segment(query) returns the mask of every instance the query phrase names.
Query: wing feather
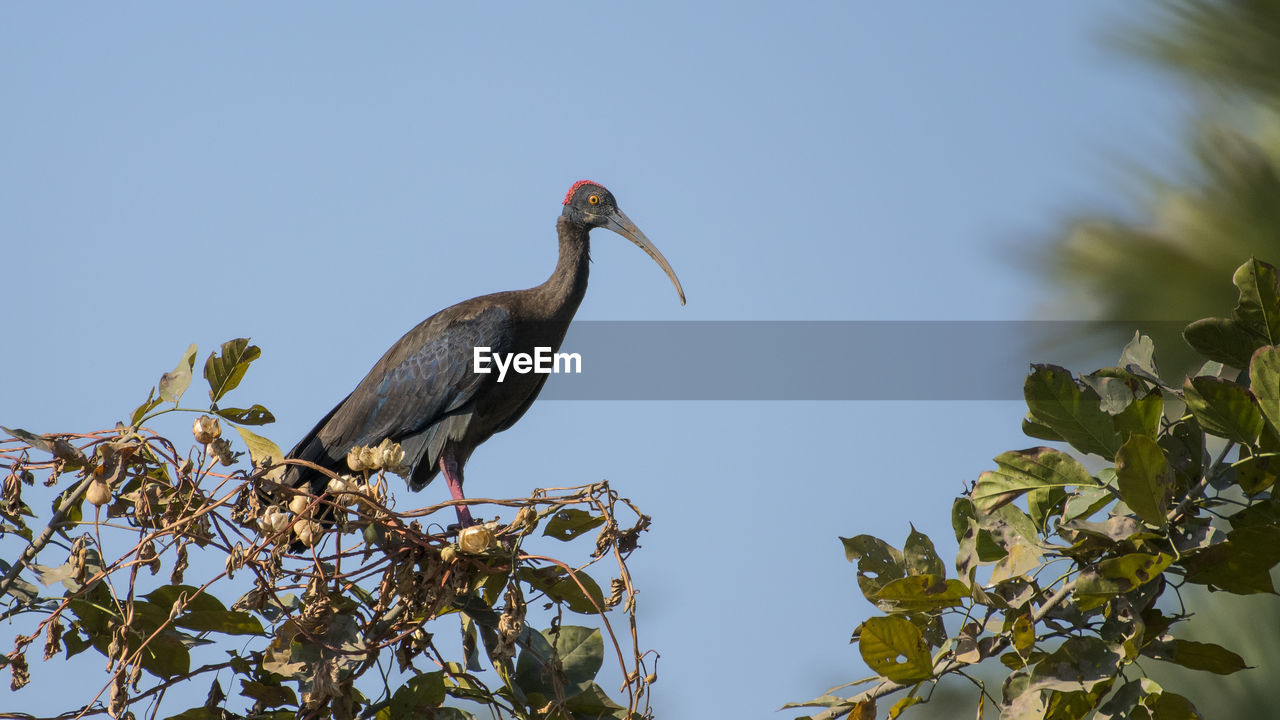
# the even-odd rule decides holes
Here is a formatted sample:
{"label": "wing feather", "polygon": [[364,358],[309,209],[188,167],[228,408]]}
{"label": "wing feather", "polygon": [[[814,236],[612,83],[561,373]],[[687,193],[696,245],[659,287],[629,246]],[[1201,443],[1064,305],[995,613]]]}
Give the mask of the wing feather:
{"label": "wing feather", "polygon": [[[506,308],[492,305],[472,310],[463,305],[450,308],[425,320],[394,344],[355,389],[307,434],[289,454],[330,468],[339,465],[352,447],[377,444],[387,437],[394,441],[421,434],[446,417],[467,408],[486,384],[494,382],[494,375],[473,372],[474,348],[483,345],[505,354],[514,343],[511,316]],[[307,481],[315,485],[324,477],[318,473],[294,467],[284,480],[297,487]],[[424,454],[416,453],[418,457],[405,458],[414,463]]]}

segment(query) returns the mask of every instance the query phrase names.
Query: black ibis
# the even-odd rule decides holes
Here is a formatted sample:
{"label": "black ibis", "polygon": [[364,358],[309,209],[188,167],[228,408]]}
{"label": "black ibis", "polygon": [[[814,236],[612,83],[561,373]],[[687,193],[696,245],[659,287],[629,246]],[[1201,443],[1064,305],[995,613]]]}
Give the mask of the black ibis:
{"label": "black ibis", "polygon": [[[684,305],[685,298],[680,282],[667,260],[617,205],[614,196],[600,184],[584,180],[573,184],[563,200],[563,210],[558,220],[559,256],[554,272],[544,283],[532,288],[480,296],[446,308],[420,323],[392,345],[351,393],[333,408],[288,455],[343,473],[349,449],[376,445],[386,439],[399,443],[405,452],[403,464],[411,468],[408,483],[411,490],[420,491],[441,471],[454,499],[463,499],[463,467],[475,448],[496,433],[508,429],[525,413],[539,393],[548,375],[540,373],[507,373],[500,383],[498,373],[475,373],[475,347],[488,347],[493,358],[518,353],[535,354],[537,347],[557,352],[587,288],[589,261],[589,231],[604,227],[629,239],[651,256],[669,276]],[[314,470],[291,464],[283,481],[294,488],[308,485],[317,494],[325,488],[329,478]],[[462,527],[474,524],[467,507],[455,506]]]}

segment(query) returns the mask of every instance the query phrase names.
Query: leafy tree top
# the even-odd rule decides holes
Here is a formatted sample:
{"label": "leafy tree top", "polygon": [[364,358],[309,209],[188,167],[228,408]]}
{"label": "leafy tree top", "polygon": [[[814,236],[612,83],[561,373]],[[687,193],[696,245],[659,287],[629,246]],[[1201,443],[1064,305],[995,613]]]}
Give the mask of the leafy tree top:
{"label": "leafy tree top", "polygon": [[[0,594],[9,604],[3,615],[18,629],[12,651],[0,657],[17,692],[30,680],[29,647],[42,641],[45,664],[92,650],[107,658],[102,678],[67,687],[63,717],[218,718],[470,718],[474,710],[515,718],[641,718],[651,716],[649,694],[656,654],[639,648],[634,588],[626,563],[650,519],[605,483],[535,492],[529,498],[461,501],[514,513],[510,523],[491,522],[452,534],[433,515],[459,501],[399,512],[385,474],[399,472],[403,452],[393,443],[358,449],[319,495],[276,483],[286,460],[277,445],[250,429],[275,420],[264,406],[233,407],[227,401],[261,351],[246,339],[235,339],[209,355],[203,367],[210,404],[196,409],[181,404],[193,380],[198,348],[191,346],[128,419],[111,430],[73,434],[42,434],[6,429],[12,440],[0,440],[0,467],[7,471],[0,500]],[[162,414],[193,413],[191,449],[148,428]],[[191,707],[173,706],[189,696],[171,689],[196,678],[209,683],[206,701]],[[622,679],[622,696],[615,701],[596,680],[610,657]],[[560,542],[578,556],[570,562],[533,548]],[[56,493],[46,511],[24,499],[46,488]],[[455,622],[462,643],[438,643],[435,637]],[[223,437],[222,424],[234,426],[237,438]]]}
{"label": "leafy tree top", "polygon": [[[1044,446],[1002,453],[953,506],[952,523],[959,549],[951,579],[930,538],[912,529],[901,550],[867,534],[842,539],[864,596],[883,614],[863,622],[853,634],[863,659],[876,675],[852,684],[875,683],[852,698],[839,695],[842,685],[811,701],[788,706],[822,708],[813,718],[872,718],[880,699],[906,692],[887,712],[891,719],[927,699],[939,679],[951,675],[970,678],[978,688],[976,704],[998,706],[1002,719],[1063,720],[1086,717],[1183,719],[1201,717],[1189,698],[1162,688],[1141,671],[1142,658],[1152,658],[1223,676],[1248,668],[1246,661],[1227,647],[1179,638],[1175,632],[1189,617],[1181,603],[1170,603],[1188,583],[1234,594],[1276,594],[1270,571],[1280,562],[1280,501],[1274,491],[1280,468],[1280,286],[1274,266],[1252,259],[1234,273],[1238,302],[1229,316],[1202,320],[1187,326],[1183,337],[1205,361],[1198,372],[1180,383],[1169,382],[1157,371],[1151,339],[1137,334],[1124,349],[1118,366],[1079,376],[1054,365],[1034,365],[1023,387],[1028,410],[1022,429],[1031,437],[1068,446],[1078,454]],[[971,673],[976,667],[997,660],[1007,673],[997,694]]]}

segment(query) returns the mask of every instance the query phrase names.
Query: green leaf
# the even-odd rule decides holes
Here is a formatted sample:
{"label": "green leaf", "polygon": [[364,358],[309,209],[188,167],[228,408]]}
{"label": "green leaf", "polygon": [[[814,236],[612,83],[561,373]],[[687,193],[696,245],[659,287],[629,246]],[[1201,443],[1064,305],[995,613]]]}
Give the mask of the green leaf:
{"label": "green leaf", "polygon": [[1027,513],[1014,505],[1005,505],[990,513],[983,513],[979,518],[980,530],[977,545],[977,550],[983,562],[1000,560],[1016,546],[1021,545],[1037,546],[1039,541],[1039,532]]}
{"label": "green leaf", "polygon": [[1280,503],[1251,503],[1250,505],[1227,517],[1228,521],[1233,529],[1266,527],[1280,525]]}
{"label": "green leaf", "polygon": [[1026,435],[1033,438],[1053,442],[1065,442],[1065,438],[1047,425],[1039,421],[1030,411],[1022,421],[1022,432]]}
{"label": "green leaf", "polygon": [[234,423],[256,426],[271,423],[275,421],[273,414],[260,404],[255,404],[248,409],[234,408],[221,408],[215,411],[217,415]]}
{"label": "green leaf", "polygon": [[1136,396],[1135,389],[1140,384],[1126,373],[1115,369],[1097,371],[1080,377],[1082,383],[1093,390],[1099,396],[1099,407],[1109,415],[1114,416],[1119,414],[1133,402]]}
{"label": "green leaf", "polygon": [[1086,520],[1114,501],[1115,497],[1109,488],[1102,486],[1080,488],[1068,497],[1063,511],[1062,518],[1064,522],[1078,519]]}
{"label": "green leaf", "polygon": [[45,566],[33,563],[29,566],[36,574],[41,584],[47,587],[56,582],[62,583],[69,578],[74,578],[77,574],[77,568],[69,561],[60,566],[54,567]]}
{"label": "green leaf", "polygon": [[[187,674],[190,670],[190,653],[181,640],[171,634],[163,633],[151,639],[141,651],[141,662],[143,669],[156,676],[166,679]],[[134,644],[130,642],[130,650],[134,649]]]}
{"label": "green leaf", "polygon": [[1173,423],[1171,427],[1159,436],[1158,442],[1165,451],[1167,461],[1174,472],[1180,486],[1191,487],[1200,479],[1206,459],[1206,436],[1193,417]]}
{"label": "green leaf", "polygon": [[297,703],[297,696],[291,687],[277,683],[257,682],[243,678],[241,678],[241,695],[262,703],[264,707],[272,707],[286,705],[293,705]]}
{"label": "green leaf", "polygon": [[603,664],[604,646],[600,629],[577,626],[561,626],[558,632],[526,630],[521,642],[522,649],[516,663],[515,676],[518,684],[527,692],[535,692],[547,697],[554,697],[555,682],[570,686],[585,686],[593,680]]}
{"label": "green leaf", "polygon": [[1236,480],[1242,491],[1247,495],[1252,497],[1274,486],[1280,477],[1280,457],[1272,454],[1280,452],[1280,441],[1272,432],[1262,433],[1259,444],[1261,453],[1256,456],[1252,450],[1245,448],[1241,450],[1240,463],[1236,465]]}
{"label": "green leaf", "polygon": [[1203,717],[1194,706],[1186,697],[1179,694],[1166,691],[1148,699],[1147,706],[1151,708],[1153,720],[1203,720]]}
{"label": "green leaf", "polygon": [[1236,368],[1246,368],[1253,351],[1265,343],[1233,320],[1224,318],[1207,318],[1190,323],[1183,331],[1183,336],[1187,343],[1201,355],[1209,359]]}
{"label": "green leaf", "polygon": [[974,506],[971,500],[965,496],[953,500],[952,515],[952,523],[958,545],[958,549],[955,565],[961,578],[969,578],[971,573],[981,561],[977,551],[977,544],[980,527]]}
{"label": "green leaf", "polygon": [[[917,695],[910,695],[902,698],[891,706],[888,717],[892,720],[898,717],[909,707],[918,703],[923,702],[923,698]],[[867,701],[872,703],[870,717],[874,718],[875,714],[873,701]]]}
{"label": "green leaf", "polygon": [[262,625],[257,619],[247,612],[225,610],[221,611],[205,611],[197,610],[184,613],[174,620],[174,624],[183,628],[199,632],[218,632],[230,635],[265,635]]}
{"label": "green leaf", "polygon": [[1107,458],[1113,458],[1121,443],[1111,416],[1101,409],[1101,400],[1092,388],[1081,388],[1064,368],[1052,365],[1032,365],[1032,372],[1025,381],[1024,394],[1028,407],[1036,422],[1044,425],[1082,452],[1097,454]]}
{"label": "green leaf", "polygon": [[[81,496],[80,500],[71,505],[66,512],[63,521],[65,527],[72,527],[80,523],[83,519],[84,494]],[[71,485],[55,497],[51,505],[51,511],[55,513],[61,504],[68,499],[78,485]]]}
{"label": "green leaf", "polygon": [[1076,636],[1068,638],[1055,650],[1035,665],[1027,688],[1029,692],[1048,689],[1066,692],[1087,691],[1102,683],[1112,680],[1118,672],[1121,656],[1101,639],[1087,636],[1083,637]]}
{"label": "green leaf", "polygon": [[911,575],[886,583],[874,596],[874,600],[896,611],[907,612],[919,612],[957,606],[970,594],[968,588],[958,580],[946,580],[939,576],[929,575]]}
{"label": "green leaf", "polygon": [[1100,576],[1123,584],[1128,583],[1130,589],[1138,587],[1154,579],[1172,563],[1173,557],[1164,553],[1153,555],[1142,553],[1132,553],[1115,558],[1104,560],[1097,565],[1097,571]]}
{"label": "green leaf", "polygon": [[[5,594],[24,604],[34,604],[39,598],[39,589],[36,585],[25,580],[19,574],[14,580]],[[0,577],[7,576],[12,567],[9,563],[0,558]]]}
{"label": "green leaf", "polygon": [[53,453],[53,447],[50,443],[40,436],[20,428],[12,429],[6,427],[0,426],[0,430],[36,449],[46,452]]}
{"label": "green leaf", "polygon": [[1211,672],[1222,675],[1227,675],[1250,667],[1239,655],[1216,644],[1199,642],[1172,638],[1150,643],[1142,649],[1142,654],[1161,660],[1174,663],[1195,670]]}
{"label": "green leaf", "polygon": [[1028,543],[1017,543],[1009,546],[1006,553],[996,564],[992,571],[988,584],[992,585],[1001,583],[1012,578],[1027,577],[1044,564],[1043,555],[1035,545]]}
{"label": "green leaf", "polygon": [[1228,534],[1228,540],[1185,555],[1181,562],[1187,571],[1187,580],[1193,583],[1211,585],[1236,594],[1275,593],[1270,571],[1280,560],[1280,527],[1272,525],[1237,527]]}
{"label": "green leaf", "polygon": [[1000,658],[1006,666],[1016,671],[1006,678],[1002,686],[1003,702],[1000,713],[1011,720],[1042,720],[1047,709],[1043,694],[1038,691],[1028,691],[1030,677],[1028,672],[1021,669],[1025,663],[1015,653],[1008,653]]}
{"label": "green leaf", "polygon": [[173,371],[167,372],[162,375],[157,386],[161,400],[169,402],[178,403],[192,381],[192,371],[198,350],[196,344],[190,344]]}
{"label": "green leaf", "polygon": [[1164,409],[1163,396],[1158,389],[1153,389],[1145,395],[1138,397],[1118,414],[1113,416],[1114,426],[1122,439],[1127,440],[1132,434],[1143,434],[1156,437],[1159,432]]}
{"label": "green leaf", "polygon": [[1120,366],[1128,371],[1157,383],[1161,383],[1154,358],[1154,343],[1150,337],[1135,331],[1134,336],[1124,348],[1119,361]]}
{"label": "green leaf", "polygon": [[1212,377],[1188,378],[1184,384],[1184,396],[1187,406],[1203,429],[1211,434],[1250,446],[1255,445],[1264,426],[1264,419],[1257,399],[1247,388],[1231,381]]}
{"label": "green leaf", "polygon": [[858,583],[865,597],[874,602],[873,595],[888,582],[905,576],[904,558],[900,552],[883,541],[870,535],[863,534],[850,538],[840,538],[844,546],[847,561],[857,561]]}
{"label": "green leaf", "polygon": [[1027,494],[1028,513],[1038,531],[1045,532],[1048,526],[1048,519],[1060,510],[1068,496],[1066,491],[1063,487],[1054,486],[1031,489]]}
{"label": "green leaf", "polygon": [[1071,456],[1048,447],[1037,447],[1023,450],[1005,452],[995,458],[998,469],[981,473],[972,495],[975,505],[980,511],[989,512],[1009,502],[1029,490],[1048,487],[1089,486],[1097,484],[1081,464]]}
{"label": "green leaf", "polygon": [[1145,713],[1145,706],[1141,705],[1144,699],[1158,697],[1162,689],[1158,684],[1148,678],[1140,678],[1130,681],[1121,686],[1100,708],[1096,716],[1096,720],[1131,720],[1138,717],[1143,717],[1133,712],[1140,706]]}
{"label": "green leaf", "polygon": [[1165,525],[1168,508],[1168,496],[1172,488],[1173,479],[1162,449],[1156,441],[1145,435],[1133,435],[1120,449],[1116,457],[1116,468],[1118,489],[1124,502],[1143,520],[1154,525],[1161,526]]}
{"label": "green leaf", "polygon": [[1028,614],[1022,613],[1015,618],[1010,632],[1015,649],[1022,658],[1028,658],[1034,646],[1036,639],[1035,630]]}
{"label": "green leaf", "polygon": [[1112,558],[1102,561],[1094,568],[1087,569],[1079,575],[1073,592],[1078,596],[1092,596],[1096,598],[1106,598],[1125,593],[1142,586],[1160,576],[1173,560],[1172,556],[1162,553],[1155,555],[1143,553],[1131,553],[1116,558]]}
{"label": "green leaf", "polygon": [[928,536],[917,531],[912,524],[911,530],[904,546],[903,552],[907,573],[914,575],[932,575],[945,579],[946,572],[944,563],[938,555],[932,542]]}
{"label": "green leaf", "polygon": [[[584,570],[574,573],[578,582],[558,565],[545,568],[535,569],[526,567],[518,570],[517,577],[543,593],[553,601],[565,603],[570,610],[583,614],[596,614],[604,605],[604,597],[598,584]],[[580,584],[587,589],[585,595]]]}
{"label": "green leaf", "polygon": [[169,716],[164,720],[221,720],[225,717],[223,711],[219,709],[202,706],[198,706],[186,710],[178,714]]}
{"label": "green leaf", "polygon": [[561,669],[570,684],[580,684],[593,679],[602,667],[604,654],[604,646],[600,629],[577,626],[561,626],[554,645],[560,657]]}
{"label": "green leaf", "polygon": [[565,706],[576,718],[600,718],[604,719],[622,717],[621,712],[626,709],[612,700],[597,683],[589,682],[578,692],[567,699]]}
{"label": "green leaf", "polygon": [[860,626],[858,637],[859,650],[864,661],[874,672],[895,682],[908,684],[928,679],[932,674],[932,663],[928,648],[919,629],[909,621],[899,616],[871,617]]}
{"label": "green leaf", "polygon": [[564,682],[562,677],[556,677],[554,637],[549,630],[540,632],[526,626],[519,640],[520,653],[516,660],[515,673],[516,684],[528,695],[536,694],[544,697],[554,697],[555,684]]}
{"label": "green leaf", "polygon": [[1270,424],[1272,430],[1280,434],[1280,347],[1271,346],[1259,349],[1252,357],[1249,364],[1251,390],[1257,401],[1262,413]]}
{"label": "green leaf", "polygon": [[[284,458],[284,454],[276,444],[268,439],[258,435],[244,427],[236,426],[235,428],[248,448],[252,462],[256,466],[277,462]],[[272,479],[278,479],[284,472],[284,466],[278,466],[266,473],[265,477]]]}
{"label": "green leaf", "polygon": [[1235,271],[1233,282],[1240,291],[1238,303],[1233,312],[1234,319],[1247,330],[1271,344],[1280,343],[1280,291],[1277,286],[1277,276],[1275,266],[1252,258]]}
{"label": "green leaf", "polygon": [[1098,702],[1109,690],[1112,682],[1108,681],[1099,682],[1091,691],[1064,692],[1055,690],[1050,691],[1043,720],[1077,720],[1081,718],[1089,717],[1089,713],[1097,706]]}
{"label": "green leaf", "polygon": [[1160,536],[1149,531],[1135,518],[1127,515],[1112,515],[1104,521],[1095,522],[1077,519],[1061,523],[1060,527],[1067,539],[1077,542],[1091,538],[1101,541],[1105,544],[1145,538],[1155,538]]}
{"label": "green leaf", "polygon": [[260,348],[249,344],[249,338],[238,338],[221,344],[221,356],[216,352],[210,354],[205,364],[204,375],[210,386],[209,396],[214,404],[240,383],[251,362],[259,357],[261,353]]}
{"label": "green leaf", "polygon": [[574,508],[568,508],[556,512],[544,528],[543,535],[563,541],[569,541],[603,524],[606,518],[602,515],[598,516],[586,511]]}
{"label": "green leaf", "polygon": [[411,676],[407,682],[396,690],[390,701],[391,718],[396,719],[420,718],[426,716],[423,712],[439,706],[445,699],[444,671],[437,671]]}
{"label": "green leaf", "polygon": [[148,413],[149,413],[164,402],[163,397],[157,397],[155,388],[154,387],[149,390],[148,399],[135,409],[130,417],[130,425],[135,427],[141,424]]}
{"label": "green leaf", "polygon": [[142,596],[150,602],[165,609],[166,613],[171,606],[181,598],[184,598],[185,609],[189,611],[202,611],[211,612],[226,611],[227,609],[220,599],[210,593],[200,592],[199,588],[189,585],[163,585]]}

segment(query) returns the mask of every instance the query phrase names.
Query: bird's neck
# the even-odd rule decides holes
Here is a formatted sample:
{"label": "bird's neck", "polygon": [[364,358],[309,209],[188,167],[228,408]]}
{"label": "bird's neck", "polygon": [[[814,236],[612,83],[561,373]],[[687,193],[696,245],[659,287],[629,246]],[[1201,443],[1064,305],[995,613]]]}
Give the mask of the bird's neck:
{"label": "bird's neck", "polygon": [[588,229],[569,222],[562,216],[557,223],[559,242],[559,256],[555,270],[545,283],[535,288],[542,306],[549,314],[549,318],[568,320],[572,318],[585,294],[589,271],[589,240]]}

